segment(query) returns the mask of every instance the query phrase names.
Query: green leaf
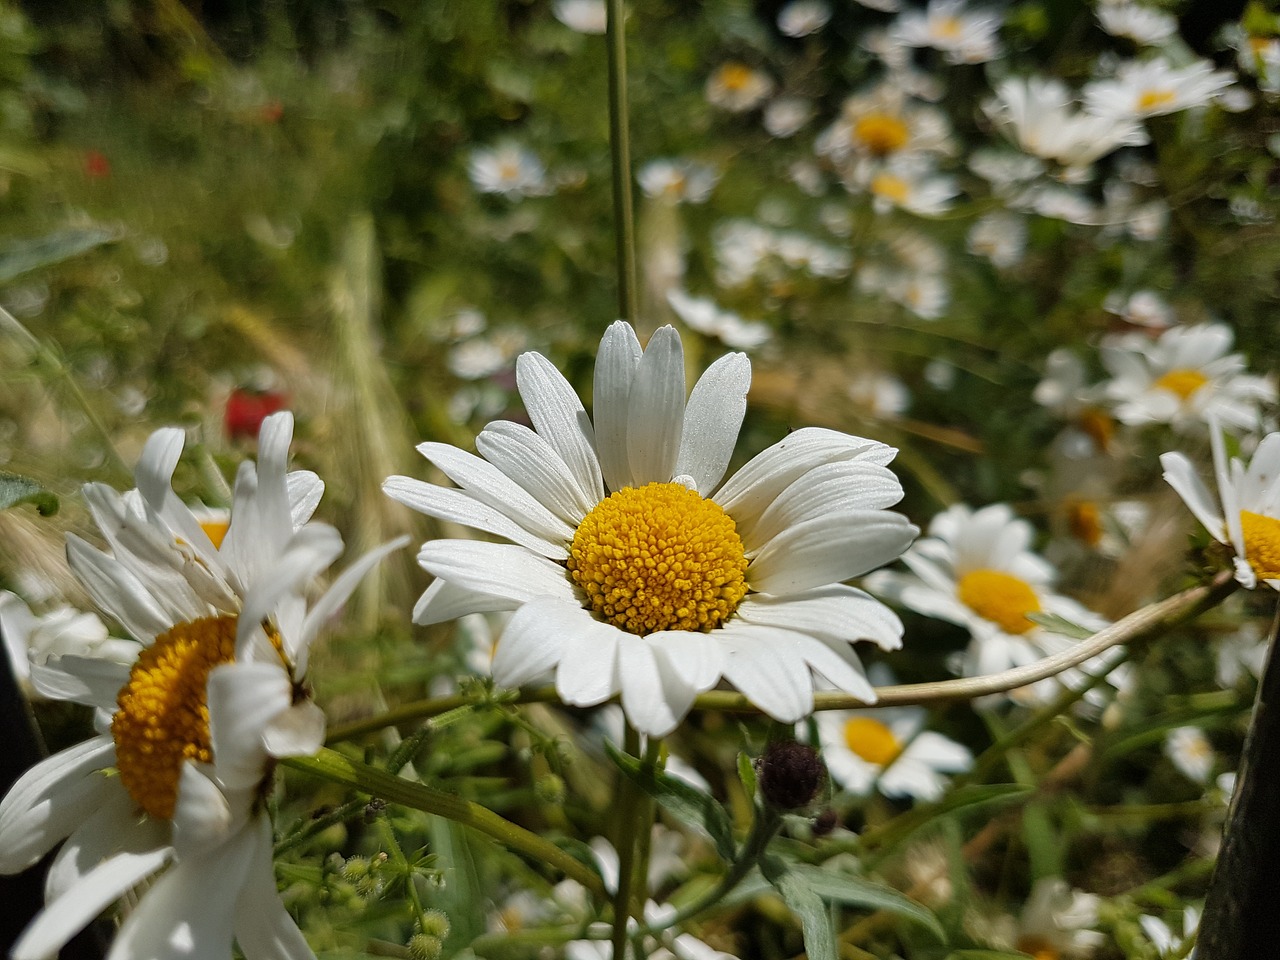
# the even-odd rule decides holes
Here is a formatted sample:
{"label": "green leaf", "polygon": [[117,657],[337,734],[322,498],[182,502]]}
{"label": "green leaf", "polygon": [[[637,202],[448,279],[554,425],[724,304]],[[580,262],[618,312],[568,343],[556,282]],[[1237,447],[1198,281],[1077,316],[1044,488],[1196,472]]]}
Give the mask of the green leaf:
{"label": "green leaf", "polygon": [[757,782],[754,761],[746,752],[739,752],[737,759],[738,774],[746,792],[747,798],[754,798],[757,788]]}
{"label": "green leaf", "polygon": [[715,799],[692,786],[663,772],[647,767],[606,740],[605,746],[608,756],[628,778],[632,780],[682,822],[705,832],[712,840],[720,856],[726,860],[734,860],[735,852],[731,817]]}
{"label": "green leaf", "polygon": [[116,232],[100,228],[60,230],[42,237],[9,243],[0,249],[0,284],[30,271],[71,259],[99,246],[116,240]]}
{"label": "green leaf", "polygon": [[931,911],[893,888],[856,876],[808,864],[795,864],[790,867],[791,872],[802,879],[821,898],[839,904],[889,912],[925,927],[941,940],[946,940],[942,924]]}
{"label": "green leaf", "polygon": [[57,513],[59,506],[59,501],[56,495],[46,490],[37,482],[28,478],[0,470],[0,509],[6,509],[22,503],[31,503],[42,516],[51,516]]}
{"label": "green leaf", "polygon": [[1092,637],[1095,632],[1077,624],[1057,614],[1039,612],[1025,614],[1026,617],[1050,632],[1082,640]]}
{"label": "green leaf", "polygon": [[823,899],[806,878],[796,871],[795,865],[787,865],[777,858],[767,857],[761,861],[761,868],[787,905],[801,920],[805,949],[810,960],[837,960],[834,930],[828,907]]}

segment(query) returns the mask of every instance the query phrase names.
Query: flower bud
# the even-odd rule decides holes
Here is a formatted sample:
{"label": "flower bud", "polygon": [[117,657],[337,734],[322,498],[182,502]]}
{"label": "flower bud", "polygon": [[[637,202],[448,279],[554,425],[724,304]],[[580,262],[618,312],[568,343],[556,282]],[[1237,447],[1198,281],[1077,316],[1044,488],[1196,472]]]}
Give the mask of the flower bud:
{"label": "flower bud", "polygon": [[757,779],[760,791],[766,800],[776,808],[787,810],[803,807],[812,801],[826,781],[826,768],[820,754],[810,746],[791,740],[770,742],[758,762]]}

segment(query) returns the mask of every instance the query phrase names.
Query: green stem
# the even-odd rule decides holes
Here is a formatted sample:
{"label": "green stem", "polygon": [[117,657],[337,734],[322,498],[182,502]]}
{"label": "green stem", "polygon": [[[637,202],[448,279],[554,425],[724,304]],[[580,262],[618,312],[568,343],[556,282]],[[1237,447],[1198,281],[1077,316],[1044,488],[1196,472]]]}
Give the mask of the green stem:
{"label": "green stem", "polygon": [[618,282],[618,309],[620,318],[635,323],[638,312],[638,295],[635,224],[633,208],[626,71],[625,16],[623,0],[607,0],[608,94],[609,102],[612,177],[615,223],[615,239]]}
{"label": "green stem", "polygon": [[393,774],[352,760],[330,749],[322,749],[315,757],[285,759],[281,762],[290,768],[355,789],[363,793],[446,818],[485,834],[537,861],[541,861],[583,885],[598,899],[607,899],[607,892],[598,874],[553,844],[516,825],[481,806],[458,796],[403,779]]}
{"label": "green stem", "polygon": [[389,822],[384,818],[380,818],[379,823],[386,845],[390,849],[392,857],[403,879],[420,932],[426,932],[425,911],[414,880],[415,872],[404,853]]}
{"label": "green stem", "polygon": [[[628,923],[632,914],[632,894],[635,884],[635,857],[637,842],[637,813],[641,804],[641,793],[639,787],[629,778],[622,778],[620,787],[619,816],[622,829],[617,841],[617,851],[619,860],[617,888],[614,899],[614,915],[612,941],[612,960],[623,960],[625,953]],[[631,756],[638,756],[640,743],[639,734],[628,721],[624,729],[624,751]]]}

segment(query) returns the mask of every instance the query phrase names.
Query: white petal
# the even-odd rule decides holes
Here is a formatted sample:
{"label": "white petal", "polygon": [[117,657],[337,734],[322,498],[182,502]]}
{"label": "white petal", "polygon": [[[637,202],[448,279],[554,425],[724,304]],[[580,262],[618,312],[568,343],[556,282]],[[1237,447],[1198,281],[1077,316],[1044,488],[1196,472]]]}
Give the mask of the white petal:
{"label": "white petal", "polygon": [[589,627],[590,615],[573,602],[553,599],[539,599],[523,605],[514,613],[498,641],[491,667],[495,682],[504,687],[516,687],[542,676],[560,661],[564,636]]}
{"label": "white petal", "polygon": [[286,479],[292,526],[295,530],[310,520],[321,500],[325,489],[324,483],[313,471],[297,470],[289,473]]}
{"label": "white petal", "polygon": [[857,458],[887,466],[897,451],[881,443],[822,428],[809,427],[797,430],[757,455],[732,476],[712,498],[736,520],[741,537],[747,538],[753,525],[768,506],[781,492],[802,475],[818,465]]}
{"label": "white petal", "polygon": [[172,849],[166,848],[139,853],[126,852],[118,854],[86,874],[61,897],[43,910],[13,946],[10,955],[13,960],[46,960],[54,955],[84,926],[134,885],[163,866],[172,854]]}
{"label": "white petal", "polygon": [[116,936],[106,960],[226,960],[231,954],[236,905],[252,863],[257,834],[254,824],[250,824],[232,836],[227,843],[204,855],[182,860],[165,872],[130,913]]}
{"label": "white petal", "polygon": [[795,635],[789,631],[770,628],[748,626],[744,628],[729,627],[724,630],[724,642],[730,647],[724,669],[724,677],[765,713],[782,722],[795,722],[813,711],[812,679],[808,665],[802,657],[795,654],[789,643]]}
{"label": "white petal", "polygon": [[227,840],[235,823],[237,811],[233,810],[226,793],[203,772],[193,760],[183,762],[180,771],[177,800],[174,811],[172,838],[173,845],[179,859],[194,858],[220,846]]}
{"label": "white petal", "polygon": [[630,638],[615,627],[584,617],[575,619],[574,629],[564,632],[555,680],[557,692],[562,700],[570,705],[582,707],[598,705],[618,692],[618,681],[617,661],[619,644],[628,642]]}
{"label": "white petal", "polygon": [[435,576],[475,592],[508,599],[521,603],[544,597],[572,600],[574,595],[568,575],[563,567],[520,546],[464,540],[434,540],[425,544],[417,557],[419,565]]}
{"label": "white petal", "polygon": [[859,576],[898,557],[905,551],[919,531],[902,516],[885,511],[850,511],[808,521],[788,529],[771,540],[761,549],[748,568],[748,580],[753,589],[762,593],[789,594]]}
{"label": "white petal", "polygon": [[679,713],[680,704],[669,702],[653,648],[641,639],[641,643],[620,643],[618,667],[621,681],[622,703],[627,719],[635,729],[650,736],[665,736],[675,729],[688,707],[687,702]]}
{"label": "white petal", "polygon": [[236,790],[256,787],[265,775],[267,753],[262,737],[269,723],[290,707],[292,700],[292,685],[289,677],[281,664],[236,662],[217,666],[210,672],[207,683],[210,740],[218,779],[230,789]]}
{"label": "white petal", "polygon": [[1221,542],[1229,542],[1221,513],[1221,507],[1208,491],[1189,459],[1179,451],[1161,454],[1160,461],[1164,470],[1163,477],[1179,495],[1195,517],[1213,537]]}
{"label": "white petal", "polygon": [[974,757],[968,748],[942,735],[932,731],[923,731],[916,736],[907,747],[904,755],[925,764],[935,770],[951,773],[964,772],[971,768]]}
{"label": "white petal", "polygon": [[654,333],[637,366],[630,392],[627,431],[628,461],[633,482],[637,487],[652,482],[669,482],[676,473],[675,467],[680,450],[685,408],[685,376],[682,346],[678,333],[671,326],[665,326]]}
{"label": "white petal", "polygon": [[788,486],[765,510],[751,532],[751,545],[759,546],[788,528],[807,521],[851,510],[880,510],[896,504],[904,496],[901,484],[890,469],[861,459],[821,465],[811,470]]}
{"label": "white petal", "polygon": [[121,624],[129,635],[146,644],[150,644],[156,636],[170,629],[175,622],[163,611],[137,577],[111,558],[91,546],[72,533],[67,535],[67,556],[72,570],[101,610]]}
{"label": "white petal", "polygon": [[421,513],[453,522],[502,537],[552,559],[564,559],[569,555],[565,542],[552,542],[529,532],[501,512],[479,502],[463,491],[446,488],[401,476],[391,476],[383,483],[382,490],[390,497]]}
{"label": "white petal", "polygon": [[309,756],[316,754],[323,745],[326,729],[326,719],[323,711],[314,701],[304,700],[291,706],[271,720],[263,734],[263,742],[269,754],[274,757]]}
{"label": "white petal", "polygon": [[722,674],[725,657],[725,650],[719,641],[716,632],[706,633],[687,631],[660,631],[648,635],[643,639],[658,652],[660,665],[666,665],[697,693],[707,691],[718,682]]}
{"label": "white petal", "polygon": [[266,817],[261,817],[256,828],[256,843],[250,855],[250,864],[235,909],[234,938],[247,960],[314,960],[314,956],[296,924],[285,909],[276,887],[272,858],[272,838],[270,824]]}
{"label": "white petal", "polygon": [[114,787],[102,771],[115,763],[114,744],[110,737],[99,736],[83,742],[45,759],[23,774],[0,802],[0,873],[16,873],[32,865],[92,813]]}
{"label": "white petal", "polygon": [[601,341],[596,360],[593,395],[593,413],[597,447],[605,484],[611,492],[635,485],[631,472],[627,447],[630,408],[629,399],[635,372],[643,352],[632,326],[620,320],[610,325]]}
{"label": "white petal", "polygon": [[[269,544],[283,545],[293,533],[293,515],[288,492],[287,469],[294,424],[293,414],[282,410],[263,419],[259,433],[257,463],[256,528],[251,534]],[[237,519],[233,513],[232,524]]]}
{"label": "white petal", "polygon": [[696,489],[704,496],[709,496],[720,483],[734,450],[747,406],[746,399],[751,380],[751,364],[745,354],[733,353],[722,357],[710,365],[694,386],[687,403],[675,474],[692,476],[696,482]]}
{"label": "white petal", "polygon": [[749,594],[738,608],[737,616],[746,622],[794,630],[832,642],[852,642],[858,640],[870,640],[886,650],[899,649],[902,643],[903,625],[897,615],[884,604],[863,591],[844,585],[833,584],[786,596],[763,594]]}
{"label": "white petal", "polygon": [[113,710],[121,688],[128,682],[132,665],[94,657],[67,656],[51,657],[46,664],[33,663],[30,667],[30,680],[35,689],[45,697]]}
{"label": "white petal", "polygon": [[[113,855],[120,852],[142,853],[169,845],[169,825],[148,817],[139,817],[136,805],[123,787],[105,792],[98,807],[72,833],[59,850],[45,878],[45,901],[51,904],[93,869]],[[111,781],[118,784],[118,777]]]}
{"label": "white petal", "polygon": [[547,508],[520,483],[521,477],[509,475],[492,463],[447,444],[439,443],[422,443],[416,449],[475,500],[492,508],[542,539],[552,542],[564,541],[572,538],[574,527]]}
{"label": "white petal", "polygon": [[446,622],[470,613],[486,613],[513,610],[520,606],[520,601],[481,593],[443,579],[436,579],[421,596],[413,609],[412,619],[415,624],[424,625]]}
{"label": "white petal", "polygon": [[343,547],[342,539],[336,530],[326,524],[310,523],[293,534],[285,550],[276,560],[270,577],[264,577],[254,584],[246,596],[237,624],[236,658],[239,662],[255,659],[254,641],[259,641],[257,649],[272,661],[278,662],[279,654],[273,647],[261,645],[262,632],[260,624],[268,619],[278,602],[288,594],[299,594],[341,554]]}
{"label": "white petal", "polygon": [[570,528],[570,532],[595,505],[588,492],[580,487],[564,461],[545,439],[524,425],[508,421],[497,421],[488,425],[476,438],[476,445],[481,454],[517,483]]}
{"label": "white petal", "polygon": [[535,353],[525,353],[518,357],[516,367],[517,385],[531,421],[537,431],[564,460],[578,484],[594,503],[603,498],[603,485],[594,445],[594,431],[581,402],[568,382],[545,357]]}

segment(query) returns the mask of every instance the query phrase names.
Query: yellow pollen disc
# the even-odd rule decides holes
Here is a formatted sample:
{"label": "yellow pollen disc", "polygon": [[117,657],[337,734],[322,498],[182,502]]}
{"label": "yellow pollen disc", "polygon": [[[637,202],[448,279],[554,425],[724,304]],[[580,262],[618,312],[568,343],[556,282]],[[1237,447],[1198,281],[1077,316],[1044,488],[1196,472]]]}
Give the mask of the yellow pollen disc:
{"label": "yellow pollen disc", "polygon": [[583,520],[574,535],[567,566],[574,583],[584,591],[589,609],[602,619],[626,631],[641,636],[664,630],[708,631],[728,620],[747,591],[745,551],[734,522],[717,504],[678,483],[652,483],[640,488],[624,488],[601,501]]}
{"label": "yellow pollen disc", "polygon": [[1091,547],[1096,547],[1102,539],[1103,529],[1100,509],[1096,503],[1086,500],[1070,500],[1066,506],[1067,523],[1072,536]]}
{"label": "yellow pollen disc", "polygon": [[895,116],[886,113],[872,112],[861,117],[854,123],[854,135],[870,152],[879,156],[884,156],[899,150],[906,144],[909,138],[909,128],[902,120]]}
{"label": "yellow pollen disc", "polygon": [[870,189],[872,193],[889,199],[896,203],[901,204],[906,202],[910,195],[910,184],[902,178],[888,173],[879,173],[871,180]]}
{"label": "yellow pollen disc", "polygon": [[849,749],[856,755],[869,763],[882,767],[887,765],[901,753],[902,746],[888,727],[876,719],[860,716],[849,719],[844,726],[845,741]]}
{"label": "yellow pollen disc", "polygon": [[732,63],[724,66],[720,69],[719,76],[720,83],[729,91],[740,92],[748,87],[753,77],[753,71],[748,67],[739,63]]}
{"label": "yellow pollen disc", "polygon": [[1045,937],[1035,934],[1029,934],[1019,938],[1016,943],[1017,950],[1030,955],[1036,960],[1059,960],[1061,955],[1058,949]]}
{"label": "yellow pollen disc", "polygon": [[956,40],[962,32],[962,25],[959,19],[954,17],[944,16],[933,21],[932,26],[933,33],[938,37],[947,40]]}
{"label": "yellow pollen disc", "polygon": [[1139,111],[1147,111],[1165,107],[1174,102],[1175,94],[1172,90],[1164,89],[1150,89],[1142,91],[1138,99],[1137,103]]}
{"label": "yellow pollen disc", "polygon": [[208,536],[215,549],[219,549],[229,528],[229,518],[200,520],[199,524],[204,533]]}
{"label": "yellow pollen disc", "polygon": [[1199,370],[1184,368],[1170,371],[1164,374],[1154,381],[1153,386],[1173,393],[1185,402],[1209,382],[1209,378]]}
{"label": "yellow pollen disc", "polygon": [[1025,615],[1042,610],[1036,593],[1026,582],[1010,574],[990,569],[978,569],[970,572],[961,577],[957,585],[957,598],[981,617],[995,623],[1009,634],[1024,634],[1036,625]]}
{"label": "yellow pollen disc", "polygon": [[1280,579],[1280,520],[1248,511],[1241,511],[1241,517],[1246,558],[1260,579]]}
{"label": "yellow pollen disc", "polygon": [[119,694],[112,729],[120,780],[132,799],[150,816],[167,820],[173,816],[181,767],[187,759],[208,763],[212,759],[205,685],[211,668],[234,660],[237,617],[221,616],[180,623],[156,639],[152,646],[141,652],[131,671],[129,681]]}

